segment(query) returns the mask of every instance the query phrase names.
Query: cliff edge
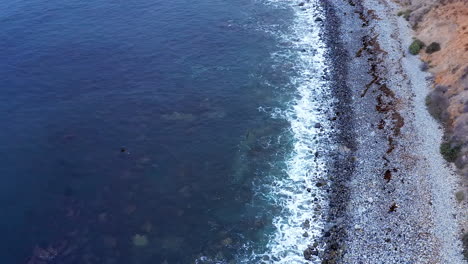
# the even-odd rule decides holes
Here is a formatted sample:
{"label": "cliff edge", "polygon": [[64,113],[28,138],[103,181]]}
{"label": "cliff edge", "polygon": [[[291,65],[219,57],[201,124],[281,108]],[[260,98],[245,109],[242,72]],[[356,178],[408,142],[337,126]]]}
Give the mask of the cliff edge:
{"label": "cliff edge", "polygon": [[[445,130],[444,141],[440,147],[440,152],[448,162],[454,162],[461,176],[459,189],[456,194],[456,198],[462,208],[466,208],[467,204],[468,176],[468,0],[394,0],[401,5],[401,11],[397,14],[408,20],[415,33],[415,38],[413,43],[409,48],[414,55],[419,54],[423,62],[420,69],[429,71],[433,76],[433,89],[426,99],[426,104],[430,113],[443,124]],[[468,260],[468,223],[465,223],[463,233],[464,255]]]}

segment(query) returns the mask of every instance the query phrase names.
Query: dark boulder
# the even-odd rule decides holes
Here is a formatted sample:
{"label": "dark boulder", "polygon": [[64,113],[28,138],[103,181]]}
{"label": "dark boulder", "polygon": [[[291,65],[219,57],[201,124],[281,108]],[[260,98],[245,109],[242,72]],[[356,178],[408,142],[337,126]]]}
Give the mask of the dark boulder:
{"label": "dark boulder", "polygon": [[312,260],[312,256],[318,256],[318,251],[310,246],[303,251],[303,255],[306,260]]}

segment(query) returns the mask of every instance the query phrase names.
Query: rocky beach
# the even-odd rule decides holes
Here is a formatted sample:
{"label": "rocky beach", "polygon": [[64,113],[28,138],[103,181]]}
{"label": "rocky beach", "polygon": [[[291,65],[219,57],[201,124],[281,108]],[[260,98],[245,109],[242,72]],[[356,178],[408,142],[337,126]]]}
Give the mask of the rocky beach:
{"label": "rocky beach", "polygon": [[[339,92],[345,116],[339,125],[343,140],[340,148],[342,160],[334,164],[335,171],[331,172],[335,188],[331,200],[330,217],[323,242],[327,247],[322,256],[324,263],[466,263],[466,246],[462,242],[466,233],[467,215],[466,201],[461,199],[460,190],[466,191],[466,180],[455,166],[444,159],[440,150],[447,127],[432,117],[427,108],[427,99],[435,84],[433,74],[426,71],[420,58],[411,53],[409,48],[414,40],[415,31],[409,16],[405,17],[399,14],[408,7],[390,1],[380,0],[350,1],[327,1],[329,41],[335,60],[335,69],[338,69],[336,88]],[[458,4],[466,7],[467,3],[459,0]],[[428,55],[421,55],[427,61]],[[310,254],[309,248],[303,253]],[[440,3],[439,8],[443,8],[444,4]]]}

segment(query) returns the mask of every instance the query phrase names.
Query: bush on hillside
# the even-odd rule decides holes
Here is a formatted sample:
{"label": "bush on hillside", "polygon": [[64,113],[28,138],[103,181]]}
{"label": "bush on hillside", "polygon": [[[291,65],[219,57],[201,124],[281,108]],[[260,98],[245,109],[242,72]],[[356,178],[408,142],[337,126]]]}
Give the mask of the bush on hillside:
{"label": "bush on hillside", "polygon": [[455,197],[458,202],[462,202],[465,198],[465,194],[464,191],[458,191],[455,193]]}
{"label": "bush on hillside", "polygon": [[396,14],[399,16],[403,16],[404,19],[408,21],[410,17],[411,12],[412,12],[411,10],[407,9],[408,10],[400,11]]}
{"label": "bush on hillside", "polygon": [[420,51],[423,47],[424,49],[425,44],[420,40],[419,39],[415,39],[409,47],[409,51],[412,55],[416,55],[419,54]]}
{"label": "bush on hillside", "polygon": [[441,47],[439,43],[435,42],[433,42],[429,45],[428,45],[425,51],[427,52],[425,53],[431,54],[435,52],[440,51]]}
{"label": "bush on hillside", "polygon": [[429,112],[436,120],[444,124],[449,120],[449,114],[447,110],[449,105],[449,101],[446,94],[448,87],[439,85],[434,88],[426,98],[426,105]]}
{"label": "bush on hillside", "polygon": [[440,148],[440,152],[445,159],[445,160],[449,162],[453,162],[456,160],[461,149],[461,147],[457,145],[457,146],[452,147],[451,143],[445,142],[441,144]]}
{"label": "bush on hillside", "polygon": [[465,260],[468,260],[468,233],[465,233],[462,238],[463,246],[464,249],[463,252]]}

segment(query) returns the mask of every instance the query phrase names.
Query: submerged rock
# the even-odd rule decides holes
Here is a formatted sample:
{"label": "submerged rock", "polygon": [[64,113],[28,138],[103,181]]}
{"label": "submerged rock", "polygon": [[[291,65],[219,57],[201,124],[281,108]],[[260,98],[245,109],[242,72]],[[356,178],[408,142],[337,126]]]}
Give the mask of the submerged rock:
{"label": "submerged rock", "polygon": [[134,246],[141,247],[143,247],[147,245],[148,244],[148,240],[146,236],[145,235],[135,234],[132,239]]}
{"label": "submerged rock", "polygon": [[107,248],[115,248],[117,245],[117,239],[115,237],[108,235],[106,235],[102,238],[104,246]]}
{"label": "submerged rock", "polygon": [[184,239],[183,237],[172,236],[168,236],[170,237],[167,237],[162,240],[162,245],[160,246],[164,249],[167,249],[173,251],[179,251],[183,243]]}
{"label": "submerged rock", "polygon": [[146,222],[142,225],[141,229],[147,233],[150,233],[153,229],[153,225],[148,221]]}
{"label": "submerged rock", "polygon": [[161,115],[162,118],[169,121],[192,121],[196,119],[196,117],[192,114],[188,113],[184,113],[174,112],[170,114],[165,114]]}
{"label": "submerged rock", "polygon": [[221,242],[222,245],[224,246],[228,246],[232,244],[233,242],[233,240],[232,239],[228,237],[228,238],[223,239]]}

